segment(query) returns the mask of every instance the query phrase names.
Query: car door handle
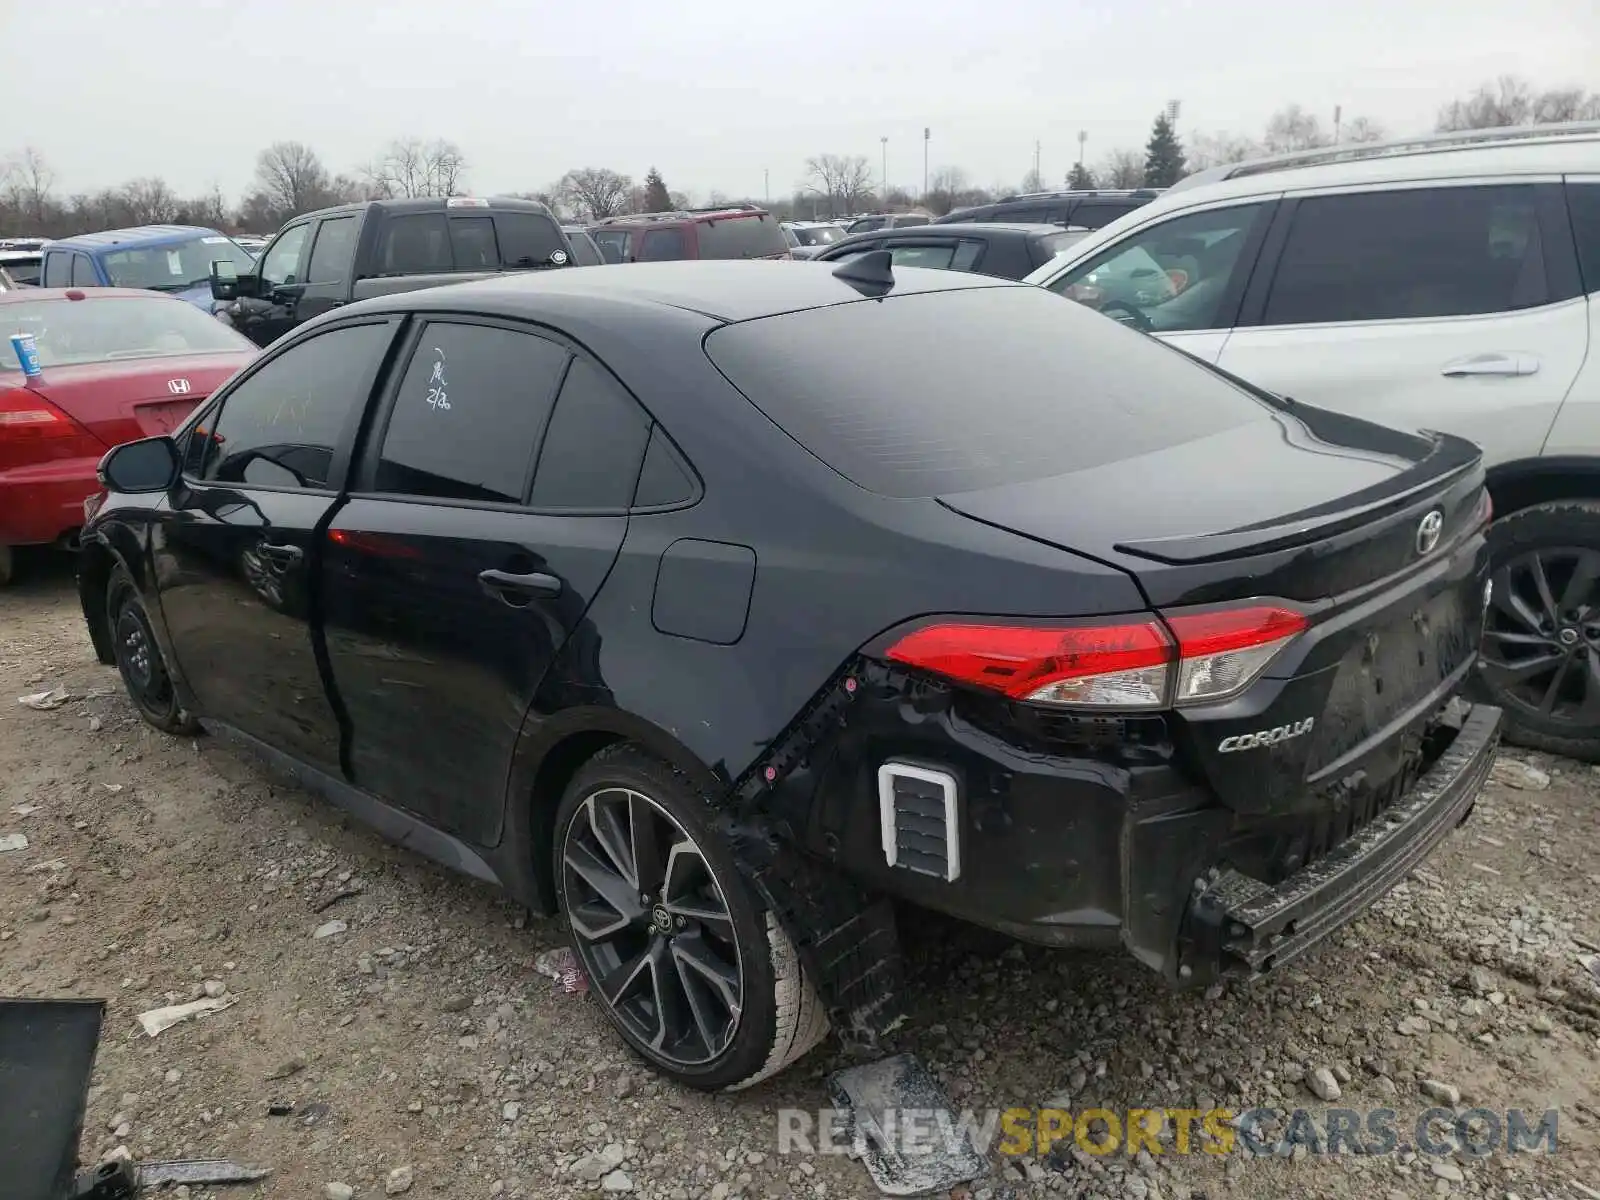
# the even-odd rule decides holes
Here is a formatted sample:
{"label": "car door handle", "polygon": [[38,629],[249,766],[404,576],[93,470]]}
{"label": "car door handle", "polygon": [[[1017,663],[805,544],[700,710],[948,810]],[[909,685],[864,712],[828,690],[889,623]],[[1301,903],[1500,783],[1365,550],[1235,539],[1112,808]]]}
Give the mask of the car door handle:
{"label": "car door handle", "polygon": [[1456,359],[1446,363],[1440,372],[1447,377],[1500,376],[1504,377],[1523,376],[1535,374],[1540,366],[1538,359],[1529,354],[1486,353]]}
{"label": "car door handle", "polygon": [[508,604],[513,603],[512,596],[548,598],[558,596],[563,589],[559,578],[551,574],[540,572],[521,574],[492,569],[479,572],[478,580],[485,591]]}
{"label": "car door handle", "polygon": [[300,546],[266,543],[260,543],[257,548],[258,553],[264,557],[285,565],[290,565],[300,562],[304,557],[304,551]]}

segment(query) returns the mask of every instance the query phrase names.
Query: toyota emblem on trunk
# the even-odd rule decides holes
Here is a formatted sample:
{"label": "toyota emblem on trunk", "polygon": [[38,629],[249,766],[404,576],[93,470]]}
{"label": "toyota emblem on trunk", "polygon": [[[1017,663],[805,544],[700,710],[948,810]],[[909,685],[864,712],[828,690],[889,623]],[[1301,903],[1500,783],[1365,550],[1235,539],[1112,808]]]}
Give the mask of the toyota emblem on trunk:
{"label": "toyota emblem on trunk", "polygon": [[185,378],[176,378],[168,381],[167,385],[170,392],[176,395],[183,395],[191,392],[191,386],[190,381]]}
{"label": "toyota emblem on trunk", "polygon": [[1425,515],[1418,526],[1415,542],[1417,551],[1421,556],[1425,556],[1434,550],[1438,544],[1441,536],[1443,524],[1443,513],[1436,509]]}

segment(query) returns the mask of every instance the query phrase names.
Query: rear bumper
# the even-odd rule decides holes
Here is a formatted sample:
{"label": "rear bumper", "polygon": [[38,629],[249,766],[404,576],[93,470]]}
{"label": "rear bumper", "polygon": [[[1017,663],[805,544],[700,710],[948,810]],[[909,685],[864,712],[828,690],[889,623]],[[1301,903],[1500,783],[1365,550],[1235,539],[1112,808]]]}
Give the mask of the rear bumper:
{"label": "rear bumper", "polygon": [[83,525],[83,501],[100,490],[96,474],[99,458],[76,458],[52,461],[0,472],[0,545],[21,545],[53,542]]}
{"label": "rear bumper", "polygon": [[1370,906],[1400,881],[1468,815],[1493,765],[1500,738],[1501,710],[1477,704],[1471,708],[1453,742],[1399,801],[1324,857],[1272,887],[1231,869],[1215,873],[1191,899],[1179,952],[1178,976],[1186,982],[1227,973],[1261,974],[1292,961]]}

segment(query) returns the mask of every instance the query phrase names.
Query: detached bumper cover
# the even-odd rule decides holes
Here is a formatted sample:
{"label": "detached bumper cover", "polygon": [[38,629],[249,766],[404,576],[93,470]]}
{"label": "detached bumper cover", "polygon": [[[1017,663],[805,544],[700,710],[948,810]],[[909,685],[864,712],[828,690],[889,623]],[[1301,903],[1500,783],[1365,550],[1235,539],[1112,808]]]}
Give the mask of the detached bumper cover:
{"label": "detached bumper cover", "polygon": [[1192,897],[1181,955],[1183,978],[1212,977],[1219,971],[1260,974],[1288,963],[1370,906],[1410,873],[1470,811],[1493,765],[1500,738],[1501,711],[1491,706],[1474,705],[1451,745],[1394,806],[1325,856],[1273,887],[1233,870],[1222,871]]}

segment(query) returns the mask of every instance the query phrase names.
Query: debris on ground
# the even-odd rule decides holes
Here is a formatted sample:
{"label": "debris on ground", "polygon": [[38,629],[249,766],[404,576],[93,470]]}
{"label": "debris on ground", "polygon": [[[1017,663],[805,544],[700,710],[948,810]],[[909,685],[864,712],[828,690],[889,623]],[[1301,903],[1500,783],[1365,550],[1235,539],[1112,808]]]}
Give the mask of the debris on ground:
{"label": "debris on ground", "polygon": [[165,1030],[199,1015],[221,1011],[235,1003],[238,997],[225,996],[203,998],[188,1003],[167,1006],[140,1013],[136,1018],[148,1036],[155,1037]]}
{"label": "debris on ground", "polygon": [[1520,790],[1544,791],[1550,787],[1550,776],[1544,771],[1518,759],[1503,756],[1496,759],[1490,774],[1494,780],[1508,787]]}
{"label": "debris on ground", "polygon": [[362,889],[358,887],[347,887],[315,904],[312,908],[312,913],[322,913],[335,904],[347,899],[358,897],[362,894]]}
{"label": "debris on ground", "polygon": [[228,1159],[200,1159],[139,1163],[134,1168],[140,1187],[151,1189],[162,1187],[195,1184],[219,1184],[256,1182],[272,1174],[269,1169],[244,1166]]}
{"label": "debris on ground", "polygon": [[28,838],[20,833],[12,833],[8,834],[0,834],[0,852],[12,852],[26,849],[29,844]]}
{"label": "debris on ground", "polygon": [[[974,1145],[971,1130],[958,1121],[951,1101],[935,1077],[913,1054],[900,1054],[876,1062],[839,1071],[827,1079],[829,1091],[837,1107],[847,1112],[853,1148],[881,1193],[892,1196],[916,1196],[948,1191],[985,1174],[988,1168],[983,1153]],[[907,1145],[904,1127],[895,1130],[898,1113],[915,1112],[945,1115],[926,1135],[928,1141],[922,1146]]]}
{"label": "debris on ground", "polygon": [[64,688],[59,687],[53,690],[18,696],[17,701],[20,705],[38,711],[47,711],[61,707],[70,699],[70,693]]}
{"label": "debris on ground", "polygon": [[347,932],[349,927],[344,920],[331,920],[315,928],[312,935],[314,939],[321,940]]}
{"label": "debris on ground", "polygon": [[561,992],[568,994],[585,994],[589,986],[587,977],[573,950],[566,945],[542,952],[535,958],[534,969],[540,974],[554,980]]}

